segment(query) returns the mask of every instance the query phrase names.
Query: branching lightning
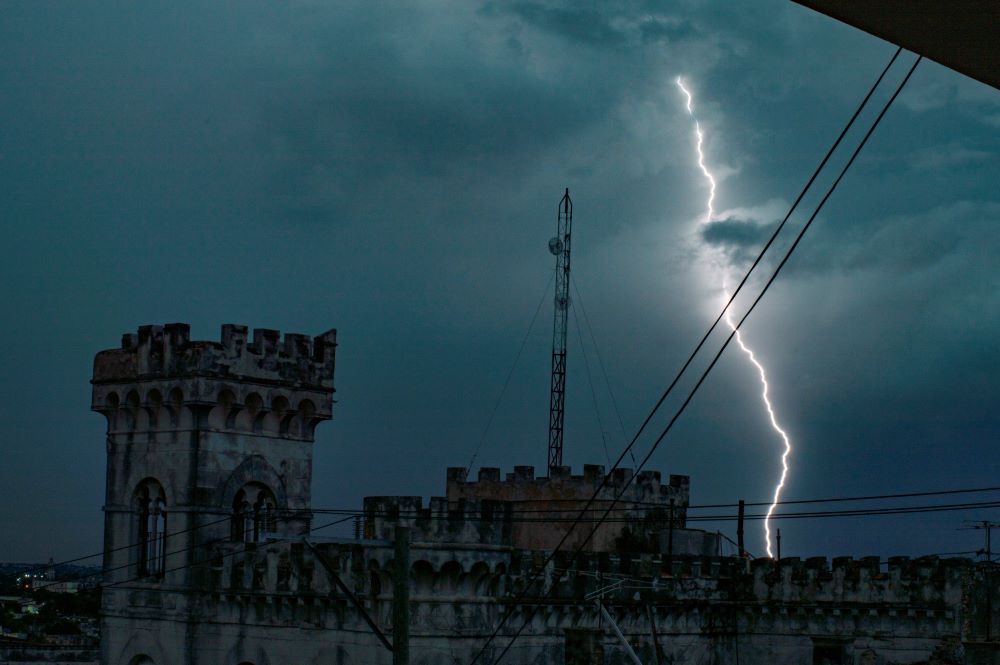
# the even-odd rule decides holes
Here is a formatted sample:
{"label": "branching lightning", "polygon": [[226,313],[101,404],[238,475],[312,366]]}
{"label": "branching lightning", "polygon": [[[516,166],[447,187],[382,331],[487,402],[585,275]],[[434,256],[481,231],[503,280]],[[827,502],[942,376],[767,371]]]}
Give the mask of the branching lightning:
{"label": "branching lightning", "polygon": [[[789,469],[788,458],[792,450],[790,438],[779,424],[772,404],[769,398],[769,386],[765,370],[752,351],[746,344],[727,310],[725,318],[726,322],[734,333],[739,346],[757,370],[762,387],[761,397],[769,417],[772,428],[777,432],[784,444],[784,450],[781,456],[782,469],[779,481],[775,487],[772,502],[767,511],[764,523],[766,551],[769,557],[773,556],[770,520],[779,500],[786,481]],[[714,216],[714,203],[717,181],[705,164],[703,147],[704,135],[693,109],[693,96],[684,85],[681,77],[677,77],[676,84],[686,98],[686,108],[695,125],[697,160],[698,166],[710,186],[704,223],[710,223]],[[724,302],[728,302],[730,295],[724,292]]]}

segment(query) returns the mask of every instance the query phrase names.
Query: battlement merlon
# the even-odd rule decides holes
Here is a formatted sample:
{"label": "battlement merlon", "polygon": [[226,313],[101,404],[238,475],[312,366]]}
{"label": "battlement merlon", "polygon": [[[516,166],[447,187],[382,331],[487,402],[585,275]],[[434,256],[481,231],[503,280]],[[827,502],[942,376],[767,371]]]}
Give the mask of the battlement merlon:
{"label": "battlement merlon", "polygon": [[332,329],[314,338],[302,334],[286,333],[282,339],[280,331],[267,329],[254,329],[252,340],[248,342],[248,327],[241,325],[223,324],[220,342],[191,341],[189,324],[175,323],[164,325],[147,325],[139,327],[137,333],[123,334],[121,347],[99,352],[95,358],[92,384],[135,382],[152,378],[186,378],[196,376],[208,376],[332,392],[335,363],[336,330]]}
{"label": "battlement merlon", "polygon": [[[189,324],[142,325],[137,332],[124,334],[120,348],[101,351],[94,358],[92,409],[116,420],[111,429],[163,429],[168,419],[155,415],[165,408],[171,421],[176,421],[177,406],[219,408],[214,410],[209,425],[215,429],[259,431],[274,429],[279,435],[311,439],[314,425],[332,417],[336,342],[335,328],[315,337],[273,330],[255,329],[251,340],[246,325],[223,324],[220,341],[191,341]],[[117,418],[124,409],[127,417]]]}
{"label": "battlement merlon", "polygon": [[[605,466],[588,464],[583,467],[583,475],[573,475],[569,466],[552,467],[549,477],[535,477],[534,466],[517,466],[502,479],[500,468],[484,467],[480,469],[476,480],[468,480],[467,469],[453,466],[447,470],[447,494],[449,501],[477,498],[515,502],[544,500],[558,504],[578,502],[589,499],[605,479]],[[644,470],[635,475],[631,468],[617,468],[608,476],[598,497],[598,501],[607,501],[619,495],[623,507],[666,509],[672,500],[676,510],[686,512],[690,494],[690,478],[683,475],[669,475],[669,483],[663,483],[660,471]]]}

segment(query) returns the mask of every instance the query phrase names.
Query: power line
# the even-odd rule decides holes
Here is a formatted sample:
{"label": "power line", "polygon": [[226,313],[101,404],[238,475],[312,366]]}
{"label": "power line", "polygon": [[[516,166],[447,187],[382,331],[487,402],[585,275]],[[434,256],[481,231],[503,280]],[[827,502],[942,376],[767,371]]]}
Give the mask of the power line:
{"label": "power line", "polygon": [[[744,506],[757,506],[784,505],[819,503],[844,502],[868,500],[884,500],[900,498],[909,498],[931,496],[938,496],[971,493],[980,493],[1000,491],[1000,487],[987,487],[983,488],[975,488],[902,493],[848,497],[836,497],[816,499],[783,500],[775,503],[770,501],[758,502],[746,502]],[[711,508],[734,507],[739,504],[705,504],[696,506],[687,507],[700,509]]]}
{"label": "power line", "polygon": [[[218,557],[214,556],[203,560],[189,563],[162,571],[159,576],[163,576],[168,573],[189,568],[232,556],[246,551],[245,546],[249,543],[242,543],[245,547],[241,550],[234,550]],[[202,543],[168,553],[164,557],[173,554],[178,554],[223,542],[226,539],[216,539],[206,543]],[[354,516],[348,516],[341,519],[335,520],[315,528],[310,529],[300,535],[305,536],[320,530],[352,519]],[[140,580],[147,576],[138,576],[103,585],[102,588],[109,588]],[[291,542],[291,538],[283,538],[266,542],[272,544],[284,542]],[[127,567],[127,565],[117,567],[111,570],[116,570]]]}
{"label": "power line", "polygon": [[[933,504],[837,510],[772,513],[773,519],[792,519],[912,514],[974,509],[1000,508],[1000,500],[943,504]],[[640,523],[654,520],[658,517],[647,514],[636,516],[610,517],[601,518],[595,517],[563,515],[559,508],[547,511],[531,511],[544,514],[528,517],[500,516],[484,517],[482,513],[464,513],[462,519],[519,523],[555,524],[560,523]],[[355,517],[396,519],[401,516],[395,511],[361,511],[345,509],[314,510],[317,513]],[[696,523],[739,520],[738,515],[728,514],[687,516],[684,523]],[[416,521],[450,521],[455,519],[449,515],[420,514],[412,516]],[[768,515],[764,512],[744,514],[744,520],[764,520]],[[588,510],[594,514],[601,512],[604,507]]]}
{"label": "power line", "polygon": [[[976,493],[984,493],[1000,491],[1000,487],[983,487],[887,494],[790,500],[779,501],[777,505],[794,505],[843,502],[885,500]],[[16,575],[31,574],[110,553],[138,547],[140,542],[36,567],[22,571]],[[374,515],[365,511],[349,508],[312,508],[302,511],[280,511],[281,516],[293,516],[301,513],[350,515],[360,517]],[[166,533],[170,537],[191,532],[230,520],[232,515],[183,530]],[[683,506],[688,510],[702,509],[735,508],[737,503],[720,503]],[[560,509],[511,509],[511,514],[543,514],[556,512]],[[631,501],[621,501],[617,503],[630,506],[665,508],[663,504],[651,502]],[[686,522],[712,521],[723,517],[688,515]],[[963,504],[943,504],[976,507],[991,507],[994,502],[986,501]],[[771,501],[743,503],[747,507],[770,506]],[[585,499],[558,499],[558,503],[577,503],[585,501]],[[73,577],[71,581],[99,575],[102,571]],[[538,499],[519,501],[523,503],[546,501],[552,503],[548,500]],[[389,515],[377,513],[373,516],[384,517]],[[745,519],[756,519],[752,514]]]}
{"label": "power line", "polygon": [[[1000,491],[1000,486],[995,487],[968,488],[873,495],[787,500],[775,502],[770,501],[744,502],[744,506],[749,507],[777,505],[785,505],[882,500],[974,493],[983,493]],[[516,503],[583,503],[589,499],[559,498],[561,499],[519,499]],[[691,510],[717,508],[736,508],[740,504],[736,503],[702,504],[691,504],[677,507]],[[659,502],[643,501],[633,501],[619,500],[619,504],[665,508],[665,504]],[[512,511],[517,513],[546,512],[546,509],[519,509]],[[320,512],[324,509],[313,509],[314,512]]]}
{"label": "power line", "polygon": [[[1000,500],[951,504],[937,504],[883,508],[869,508],[834,511],[813,511],[797,513],[773,513],[770,519],[811,519],[857,517],[871,517],[995,508],[1000,508]],[[579,517],[560,517],[512,518],[507,521],[521,523],[582,523],[642,523],[645,517],[623,518],[583,518]],[[345,509],[313,509],[305,512],[341,515],[345,517],[311,529],[309,533],[359,517],[399,517],[394,513],[376,513]],[[977,490],[949,490],[947,491],[911,493],[873,497],[850,497],[782,502],[786,504],[828,501],[848,501],[866,498],[886,498],[929,496],[981,491]],[[40,590],[67,581],[76,581],[131,567],[135,563],[130,563],[56,582],[34,588]],[[735,515],[687,516],[686,523],[730,522],[739,520]],[[203,546],[225,542],[225,537],[197,545],[168,552],[164,556],[180,554]],[[167,534],[173,536],[193,531],[226,520],[219,520],[188,529]],[[766,513],[744,515],[745,521],[766,519]],[[448,516],[431,516],[418,518],[422,520],[448,520]],[[112,549],[107,552],[118,551],[138,546],[131,545]],[[523,512],[541,513],[558,511],[532,510]],[[771,504],[763,502],[744,504],[748,506]],[[978,552],[951,552],[938,555],[973,553]],[[736,504],[720,504],[714,507],[731,507]],[[53,564],[36,570],[42,570],[62,564]],[[999,488],[985,488],[992,491]],[[731,542],[727,535],[721,535]],[[282,542],[286,539],[268,542]]]}
{"label": "power line", "polygon": [[[57,567],[75,563],[107,554],[137,547],[145,543],[135,543],[98,552],[36,567],[16,574],[19,576],[33,574],[40,571],[50,570]],[[231,520],[233,516],[228,516],[216,521],[210,522],[186,529],[172,532],[166,535],[173,536],[194,531],[212,525]],[[63,581],[75,581],[79,579],[83,579],[102,573],[97,572],[75,577],[69,580],[60,580]]]}
{"label": "power line", "polygon": [[[902,89],[923,57],[918,57],[905,77],[877,117],[828,191],[801,230],[770,278],[744,315],[727,338],[671,420],[653,444],[636,471],[640,470],[650,458],[677,420],[687,407],[739,329],[773,283],[824,205],[838,185]],[[673,388],[708,336],[708,332],[678,374],[674,379],[631,443],[619,457],[618,464],[628,450],[632,447],[644,428],[667,395]],[[865,98],[848,125],[852,124],[899,54],[900,48],[894,55]],[[500,629],[513,613],[513,607],[503,615],[497,628],[471,662],[476,662],[499,632]],[[739,290],[745,283],[753,269],[763,256],[763,251],[743,279],[718,318],[709,330],[711,332],[725,313]],[[534,614],[533,610],[501,652],[495,663],[499,662],[512,646]],[[593,535],[600,523],[598,522],[574,553],[574,559]],[[549,556],[548,560],[552,559],[568,538],[573,529],[571,527],[561,540],[558,546]],[[530,588],[538,576],[537,572],[528,583],[522,595]],[[626,482],[619,496],[622,494],[635,477],[633,474]],[[596,497],[605,484],[603,482],[593,496]],[[605,518],[611,511],[615,502],[605,513]],[[798,204],[803,195],[801,193],[793,207]],[[827,162],[831,149],[820,168]],[[837,142],[846,134],[846,127]],[[816,174],[809,181],[810,185],[815,178]],[[770,246],[769,242],[764,251]]]}
{"label": "power line", "polygon": [[[630,453],[636,442],[661,406],[677,384],[726,313],[797,207],[862,111],[892,65],[902,51],[901,47],[896,51],[837,138],[807,182],[781,223],[775,230],[735,289],[720,313],[683,364],[645,419],[630,442],[616,460],[613,469],[619,466],[627,453]],[[504,615],[496,628],[472,661],[474,665],[499,633],[503,625],[514,612],[513,605]],[[595,499],[606,484],[606,480],[599,485],[585,508]],[[568,532],[556,547],[561,547],[569,536]]]}
{"label": "power line", "polygon": [[[778,501],[777,505],[795,505],[863,501],[880,501],[904,498],[911,498],[994,492],[1000,491],[1000,486],[969,488],[839,497],[816,498]],[[141,543],[136,543],[89,554],[34,567],[9,576],[30,574],[97,557],[106,554],[138,547]],[[312,508],[302,511],[278,511],[281,516],[294,516],[301,513],[350,515],[359,516],[371,515],[363,510],[348,508]],[[191,532],[230,520],[233,516],[227,516],[221,519],[212,521],[186,529],[167,533],[168,537]],[[687,510],[733,508],[737,508],[738,502],[681,506]],[[631,507],[644,507],[665,508],[664,504],[654,502],[632,501],[618,501],[619,504]],[[511,514],[544,514],[560,510],[551,508],[545,509],[520,508],[511,510]],[[771,506],[770,501],[744,502],[745,507]],[[561,504],[575,504],[587,500],[567,498],[555,500]],[[517,503],[553,502],[553,500],[537,499],[524,499]],[[696,522],[708,516],[689,515],[687,522]],[[73,577],[70,581],[90,577],[101,573],[90,573]],[[987,507],[992,502],[978,502],[978,506]],[[568,505],[565,510],[572,509]]]}
{"label": "power line", "polygon": [[[90,573],[75,576],[69,579],[60,580],[34,589],[39,590],[67,581],[76,581],[98,576],[133,566],[135,563],[128,563],[110,568],[106,568]],[[34,570],[47,570],[66,563],[87,559],[106,553],[116,552],[146,545],[146,543],[139,542],[132,544],[113,548],[100,553],[38,567]],[[221,519],[212,521],[182,530],[165,532],[165,537],[171,539],[181,534],[190,533],[209,526],[232,520],[234,516],[229,515]],[[204,545],[224,542],[228,538],[216,538],[201,544],[166,553],[162,556],[179,554]],[[302,514],[311,514],[316,511],[306,510],[285,510],[278,513],[283,517],[292,517]],[[314,531],[346,520],[337,520],[336,522],[318,527]],[[28,574],[21,571],[20,575]]]}
{"label": "power line", "polygon": [[[980,507],[1000,507],[1000,502],[985,502],[979,503],[903,507],[897,509],[819,512],[783,514],[772,515],[771,519],[792,518],[807,518],[884,515],[935,512],[945,510],[955,510]],[[551,522],[608,523],[637,522],[642,520],[630,519],[607,518],[599,520],[581,520],[577,518],[563,519],[536,519],[520,521]],[[225,542],[226,538],[220,538],[167,552],[164,557],[175,555]],[[188,563],[164,570],[160,575],[212,562],[221,557],[214,557]],[[352,513],[309,530],[308,534],[345,522],[356,517],[358,513]],[[117,586],[146,578],[148,576],[138,576],[103,585],[105,588]],[[706,518],[699,518],[694,521],[735,521],[737,517],[725,515]],[[85,577],[108,573],[134,566],[134,562],[111,568]],[[245,548],[222,554],[221,559],[246,551]],[[291,542],[290,537],[267,541],[268,544]],[[764,519],[767,514],[746,515],[744,519]],[[972,553],[976,552],[947,552],[935,554],[939,556]],[[41,590],[59,581],[35,589]]]}

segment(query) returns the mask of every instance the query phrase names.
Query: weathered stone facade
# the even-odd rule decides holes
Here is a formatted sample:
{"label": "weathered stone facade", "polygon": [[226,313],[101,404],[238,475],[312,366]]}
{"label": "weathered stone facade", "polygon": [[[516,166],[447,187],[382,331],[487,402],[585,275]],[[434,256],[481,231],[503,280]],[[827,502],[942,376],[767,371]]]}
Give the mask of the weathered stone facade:
{"label": "weathered stone facade", "polygon": [[[633,478],[632,469],[618,468],[607,479],[602,465],[585,465],[583,475],[572,475],[570,467],[555,467],[549,477],[535,477],[533,466],[518,466],[501,481],[499,468],[480,468],[477,481],[468,482],[466,468],[456,467],[447,469],[446,496],[433,498],[425,509],[421,497],[366,497],[365,502],[365,535],[370,538],[390,539],[396,524],[412,528],[417,541],[471,545],[502,545],[522,550],[541,551],[556,549],[562,542],[562,550],[593,552],[615,552],[624,549],[634,552],[669,552],[679,555],[720,555],[721,543],[717,534],[685,528],[689,498],[689,477],[672,474],[669,484],[662,484],[659,471],[643,471]],[[594,523],[607,513],[607,520],[593,529]],[[585,508],[586,521],[575,522]]]}
{"label": "weathered stone facade", "polygon": [[[598,597],[644,663],[780,664],[998,663],[1000,580],[994,565],[955,559],[818,559],[748,560],[720,556],[715,536],[685,527],[689,490],[687,477],[641,473],[577,562],[562,553],[546,565],[547,553],[566,532],[568,519],[604,478],[603,468],[589,465],[579,477],[560,467],[548,478],[536,478],[531,467],[518,467],[502,481],[499,469],[484,469],[469,483],[464,469],[449,469],[445,494],[425,507],[420,497],[368,497],[357,540],[325,540],[309,535],[312,445],[314,426],[332,416],[335,331],[313,338],[258,329],[248,344],[246,327],[224,326],[221,342],[191,342],[186,325],[146,326],[95,358],[93,408],[108,418],[102,661],[105,665],[282,665],[286,663],[389,664],[393,657],[366,622],[356,602],[390,638],[393,634],[394,528],[403,524],[412,533],[408,567],[410,660],[415,665],[471,662],[502,615],[513,613],[484,662],[491,663],[513,631],[527,620],[527,628],[503,662],[538,664],[631,662],[593,600]],[[624,469],[611,476],[596,505],[601,513],[632,473]],[[533,575],[542,581],[518,600]],[[568,541],[583,543],[574,530]]]}
{"label": "weathered stone facade", "polygon": [[331,417],[336,339],[335,330],[314,338],[262,329],[254,330],[251,341],[244,326],[224,325],[220,342],[191,341],[187,324],[140,327],[137,334],[124,334],[120,348],[99,352],[94,363],[92,408],[107,417],[107,478],[105,507],[105,589],[103,597],[102,662],[127,664],[140,652],[158,662],[185,662],[184,652],[200,640],[195,620],[200,614],[200,595],[193,590],[208,590],[215,543],[227,541],[258,542],[271,538],[300,538],[310,527],[312,451],[315,425]]}

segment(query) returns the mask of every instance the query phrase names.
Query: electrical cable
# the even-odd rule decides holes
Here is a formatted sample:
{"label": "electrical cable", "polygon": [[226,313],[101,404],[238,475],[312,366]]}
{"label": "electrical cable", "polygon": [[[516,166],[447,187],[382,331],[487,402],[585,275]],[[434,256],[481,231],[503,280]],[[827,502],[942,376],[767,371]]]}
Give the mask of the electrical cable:
{"label": "electrical cable", "polygon": [[[39,571],[51,570],[59,566],[62,566],[97,557],[105,554],[133,548],[142,545],[142,543],[136,543],[105,550],[87,555],[48,564],[17,573],[16,576],[20,576],[34,574]],[[232,516],[228,516],[219,520],[203,524],[179,531],[169,533],[168,535],[172,536],[190,532],[205,527],[231,520]],[[94,572],[63,581],[74,581],[100,574],[102,572]],[[8,574],[13,578],[16,574]]]}
{"label": "electrical cable", "polygon": [[[773,283],[811,225],[850,167],[901,91],[912,75],[923,56],[918,57],[902,81],[876,118],[835,181],[817,206],[807,222],[800,231],[769,279],[739,322],[734,326],[732,331],[723,344],[677,411],[652,446],[636,470],[637,473],[650,458],[677,420],[687,407],[737,332]],[[499,655],[494,664],[499,663],[534,615],[533,610]],[[862,107],[864,106],[898,55],[900,50],[895,54],[862,103]],[[693,353],[680,373],[675,378],[661,400],[654,409],[658,409],[663,400],[676,384],[684,370],[694,357]],[[549,561],[553,558],[572,532],[574,527],[570,527],[555,550],[549,555]],[[577,549],[574,558],[592,537],[600,523],[599,521]],[[513,606],[502,618],[494,634],[498,633],[500,628],[513,613]],[[725,313],[735,297],[735,292],[710,330],[714,328]],[[737,291],[741,288],[762,256],[763,251],[742,281]],[[473,665],[492,641],[492,636],[472,661]],[[621,496],[636,476],[632,475],[627,481],[616,499]],[[530,588],[537,577],[537,573],[528,583],[526,588]],[[605,517],[610,513],[614,506],[616,500],[612,500],[612,506],[605,512]],[[595,498],[603,487],[603,482],[594,494]],[[851,119],[851,124],[860,112],[860,108]],[[696,349],[695,354],[700,349],[704,339]],[[652,418],[651,413],[642,427]],[[628,449],[619,457],[618,464]],[[796,205],[802,199],[801,195],[796,201]],[[629,446],[633,446],[638,435]],[[838,140],[845,134],[846,129]],[[814,178],[810,180],[810,185],[815,177],[814,173]],[[823,164],[827,163],[825,158]]]}
{"label": "electrical cable", "polygon": [[[885,508],[861,508],[844,510],[810,511],[771,514],[773,519],[791,519],[912,514],[974,509],[1000,508],[1000,500],[946,504],[933,504],[889,507]],[[537,523],[546,524],[569,523],[644,523],[657,521],[656,517],[650,517],[648,513],[641,516],[607,517],[603,518],[562,515],[557,514],[553,516],[483,518],[482,514],[477,515],[465,513],[463,519],[501,522],[506,523]],[[396,512],[363,512],[345,509],[329,509],[325,511],[313,511],[319,513],[355,517],[397,519],[400,515]],[[738,515],[726,514],[685,517],[684,523],[730,522],[739,520]],[[415,521],[455,521],[451,515],[428,515],[412,516]],[[744,514],[744,520],[762,520],[768,517],[766,513]],[[563,511],[554,510],[546,512],[559,513]],[[606,504],[612,500],[603,500]],[[594,514],[600,511],[596,508]]]}
{"label": "electrical cable", "polygon": [[[783,500],[772,505],[786,505],[880,500],[974,493],[983,493],[1000,491],[1000,486],[995,487],[969,488],[888,494],[789,500]],[[588,499],[561,498],[559,499],[520,499],[517,503],[582,503]],[[688,510],[693,510],[713,508],[737,508],[740,503],[721,503],[719,504],[690,504],[682,507]],[[631,506],[643,506],[665,508],[665,504],[659,502],[641,501],[619,501],[619,503]],[[770,506],[774,502],[768,501],[744,502],[744,507]],[[518,513],[549,512],[545,509],[518,509],[511,512]],[[323,508],[313,510],[322,512]]]}
{"label": "electrical cable", "polygon": [[[243,550],[234,550],[217,557],[213,557],[199,561],[189,563],[162,571],[159,576],[164,576],[168,573],[189,568],[232,556],[238,553],[247,551],[245,547],[249,543],[242,543],[244,546]],[[206,543],[201,543],[165,554],[164,558],[171,554],[178,554],[223,542],[228,539],[215,539]],[[348,521],[354,516],[348,516],[311,529],[301,535],[308,535],[325,528]],[[103,585],[102,588],[109,588],[140,580],[147,576],[138,576]],[[291,537],[266,541],[261,544],[273,544],[285,542],[291,542]],[[127,567],[134,564],[127,564],[110,570],[115,570]]]}
{"label": "electrical cable", "polygon": [[[636,442],[661,406],[677,384],[728,310],[785,225],[832,155],[850,129],[903,49],[899,47],[881,73],[801,191],[787,214],[766,243],[743,278],[739,283],[720,313],[696,346],[647,416],[630,442],[613,465],[612,470],[618,467],[626,454],[630,453]],[[500,628],[514,611],[512,607],[502,618],[498,627],[470,663],[474,665],[499,633]],[[595,491],[584,511],[599,494],[606,484],[606,478]],[[568,537],[568,531],[557,547],[562,547]]]}
{"label": "electrical cable", "polygon": [[[60,580],[38,587],[33,587],[33,590],[41,590],[53,585],[69,581],[76,581],[102,575],[133,566],[134,562],[125,564],[85,574],[78,575],[69,579]],[[232,520],[234,516],[230,516],[178,531],[165,532],[165,537],[170,538],[224,522]],[[300,514],[313,514],[312,510],[279,511],[282,517],[293,517]],[[206,545],[206,543],[168,552],[163,554],[164,558],[169,555],[179,554]],[[135,547],[146,546],[146,543],[141,542],[107,550],[108,553],[129,549]],[[217,538],[210,540],[207,544],[211,544],[226,541],[228,538]],[[63,564],[56,563],[40,568],[41,570],[50,569]],[[69,561],[80,560],[84,558],[92,558],[93,555],[89,557],[83,557]],[[326,524],[313,530],[330,526]],[[338,520],[334,523],[342,522],[346,520]]]}
{"label": "electrical cable", "polygon": [[[795,505],[840,502],[886,500],[1000,491],[1000,487],[984,487],[874,495],[791,500],[780,501],[778,505]],[[312,508],[302,513],[348,515],[354,517],[389,517],[389,514],[367,513],[362,510],[346,508]],[[981,501],[962,504],[943,504],[924,506],[898,506],[906,512],[919,512],[916,508],[929,509],[925,512],[937,512],[936,508],[942,505],[973,508],[991,508],[1000,501]],[[104,552],[68,559],[8,575],[12,578],[100,556]],[[818,518],[851,516],[845,513],[830,511],[816,511],[810,514],[777,514],[777,519],[784,515],[797,518],[813,516]],[[731,516],[689,516],[685,519],[687,523],[733,520]],[[168,537],[191,532],[229,520],[231,516],[175,532],[168,532]],[[544,514],[560,511],[557,509],[524,509],[511,511],[512,515],[529,514]],[[739,504],[686,505],[685,509],[734,508]],[[103,574],[104,570],[91,573],[81,574],[64,581],[76,581]],[[632,506],[649,506],[664,508],[662,504],[650,502],[618,502]],[[744,502],[746,507],[770,506],[770,501]],[[109,549],[108,553],[134,548],[141,544],[137,543]],[[868,516],[863,511],[884,511],[889,509],[859,509],[857,516]],[[281,516],[294,516],[300,511],[280,511]],[[578,502],[585,499],[561,499],[559,503]],[[758,519],[753,514],[744,519]],[[512,517],[512,521],[528,521]],[[876,514],[893,514],[883,512]]]}

